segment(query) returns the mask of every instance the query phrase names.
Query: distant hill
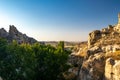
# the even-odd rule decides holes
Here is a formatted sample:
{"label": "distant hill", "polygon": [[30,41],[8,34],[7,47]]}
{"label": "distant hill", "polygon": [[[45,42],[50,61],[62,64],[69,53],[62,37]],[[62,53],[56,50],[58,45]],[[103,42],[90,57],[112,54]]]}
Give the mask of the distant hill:
{"label": "distant hill", "polygon": [[[64,41],[65,48],[66,47],[72,47],[77,45],[82,42],[76,42],[68,41]],[[56,47],[59,42],[60,41],[40,41],[40,43],[44,43],[46,45],[51,45],[55,47]]]}
{"label": "distant hill", "polygon": [[11,43],[14,39],[15,40],[19,43],[30,43],[31,44],[37,42],[37,40],[33,39],[35,38],[29,37],[25,34],[22,33],[18,31],[16,27],[14,25],[10,25],[9,28],[9,32],[8,32],[3,28],[0,29],[0,37],[3,38],[7,39],[9,43],[10,41]]}

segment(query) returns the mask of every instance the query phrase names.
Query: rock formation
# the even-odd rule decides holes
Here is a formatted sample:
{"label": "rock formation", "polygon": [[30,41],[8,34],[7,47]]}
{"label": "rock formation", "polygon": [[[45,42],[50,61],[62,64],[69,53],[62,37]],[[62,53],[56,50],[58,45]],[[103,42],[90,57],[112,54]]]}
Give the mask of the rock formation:
{"label": "rock formation", "polygon": [[29,37],[25,34],[23,34],[17,30],[17,29],[14,25],[10,25],[9,32],[8,32],[3,28],[0,29],[0,37],[7,39],[9,42],[13,42],[11,41],[15,40],[19,43],[31,43],[29,44],[34,43],[38,41],[34,39],[30,37]]}
{"label": "rock formation", "polygon": [[1,28],[0,31],[0,37],[7,38],[9,34],[8,33],[4,28]]}
{"label": "rock formation", "polygon": [[[90,33],[89,32],[88,40],[88,44],[87,48],[84,47],[80,48],[79,53],[79,55],[77,51],[76,53],[78,55],[73,55],[75,56],[79,56],[83,59],[79,59],[82,60],[80,65],[79,68],[80,70],[78,71],[79,75],[75,75],[77,76],[77,80],[120,80],[120,14],[118,14],[118,24],[114,25],[109,25],[108,27],[101,30],[95,30]],[[83,56],[80,55],[83,54],[83,49],[84,51],[84,52],[85,55]]]}
{"label": "rock formation", "polygon": [[[119,32],[118,32],[115,30],[114,29],[115,27],[111,25],[109,25],[108,28],[105,28],[101,30],[96,30],[90,33],[89,32],[88,41],[88,48],[90,48],[94,46],[108,45],[109,43],[109,45],[112,44],[110,45],[117,43],[118,43],[120,42],[116,40],[118,40],[120,35]],[[114,37],[115,37],[115,38],[114,39]]]}
{"label": "rock formation", "polygon": [[104,53],[97,53],[97,54],[89,56],[89,58],[87,60],[83,61],[82,67],[81,68],[79,78],[82,80],[102,80],[104,75],[104,71],[105,61]]}

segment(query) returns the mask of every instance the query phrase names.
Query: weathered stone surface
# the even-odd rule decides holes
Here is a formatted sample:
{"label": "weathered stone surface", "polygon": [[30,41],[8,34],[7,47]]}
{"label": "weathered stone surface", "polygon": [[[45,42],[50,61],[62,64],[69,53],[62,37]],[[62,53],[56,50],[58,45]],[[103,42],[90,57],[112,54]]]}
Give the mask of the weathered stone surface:
{"label": "weathered stone surface", "polygon": [[118,62],[117,60],[114,66],[113,65],[114,73],[114,80],[120,80],[120,59]]}
{"label": "weathered stone surface", "polygon": [[101,38],[101,31],[100,30],[96,30],[94,31],[90,33],[89,32],[88,41],[88,48],[91,48],[96,41]]}
{"label": "weathered stone surface", "polygon": [[105,69],[105,80],[108,80],[113,79],[113,65],[110,63],[115,61],[114,60],[110,58],[106,60]]}
{"label": "weathered stone surface", "polygon": [[120,80],[120,60],[115,60],[111,58],[109,58],[106,60],[105,69],[105,80]]}
{"label": "weathered stone surface", "polygon": [[93,47],[89,49],[88,48],[87,54],[90,55],[94,55],[96,53],[102,52],[102,49],[100,47],[96,46]]}
{"label": "weathered stone surface", "polygon": [[79,78],[82,80],[102,80],[104,75],[104,70],[105,62],[105,58],[104,53],[96,53],[98,54],[91,55],[88,59],[83,62],[80,72]]}
{"label": "weathered stone surface", "polygon": [[106,46],[102,46],[102,51],[107,54],[110,52],[111,54],[111,52],[115,52],[120,50],[120,45],[108,45]]}

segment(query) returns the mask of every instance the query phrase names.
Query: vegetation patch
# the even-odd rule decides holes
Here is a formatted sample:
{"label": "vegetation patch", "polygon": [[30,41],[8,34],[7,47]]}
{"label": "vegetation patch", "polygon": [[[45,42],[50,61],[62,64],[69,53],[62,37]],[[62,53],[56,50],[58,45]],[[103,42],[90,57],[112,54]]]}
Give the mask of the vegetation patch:
{"label": "vegetation patch", "polygon": [[42,45],[38,43],[32,44],[19,44],[15,41],[14,41],[11,43],[6,43],[8,42],[4,39],[0,38],[0,77],[4,80],[64,80],[64,76],[63,78],[62,73],[68,70],[69,66],[69,65],[66,64],[67,62],[68,55],[72,52],[65,50],[64,49],[64,42],[62,41],[58,44],[57,48],[53,47],[49,45]]}

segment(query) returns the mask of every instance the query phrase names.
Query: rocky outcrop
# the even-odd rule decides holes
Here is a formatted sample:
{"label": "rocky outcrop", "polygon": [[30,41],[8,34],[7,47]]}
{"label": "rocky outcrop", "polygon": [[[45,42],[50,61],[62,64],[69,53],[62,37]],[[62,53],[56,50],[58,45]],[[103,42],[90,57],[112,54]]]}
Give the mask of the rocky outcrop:
{"label": "rocky outcrop", "polygon": [[111,45],[109,44],[113,45],[111,44],[117,44],[115,43],[119,44],[118,39],[120,39],[119,37],[120,37],[119,31],[118,33],[115,29],[114,31],[114,26],[110,25],[108,27],[101,30],[96,30],[90,33],[89,32],[88,41],[88,48],[90,48],[94,46],[109,45],[107,44]]}
{"label": "rocky outcrop", "polygon": [[89,48],[92,47],[95,42],[101,38],[101,31],[97,30],[94,31],[90,33],[89,32],[88,43]]}
{"label": "rocky outcrop", "polygon": [[9,38],[13,40],[13,39],[19,42],[20,43],[35,43],[36,41],[36,40],[32,38],[27,36],[26,34],[22,34],[22,33],[18,31],[14,25],[10,25],[9,34]]}
{"label": "rocky outcrop", "polygon": [[[109,25],[108,27],[101,30],[97,30],[93,31],[90,33],[89,32],[88,41],[88,46],[86,49],[85,46],[81,48],[80,47],[77,53],[76,51],[77,55],[75,56],[79,56],[83,57],[83,59],[80,65],[81,67],[77,70],[79,71],[74,71],[79,73],[79,75],[77,79],[78,80],[120,80],[120,13],[119,16],[119,21],[117,25]],[[83,49],[85,55],[80,56],[82,55],[80,54],[83,54]]]}
{"label": "rocky outcrop", "polygon": [[9,41],[7,42],[13,42],[11,41],[15,40],[19,43],[30,43],[31,44],[36,42],[38,41],[33,38],[29,37],[25,34],[23,34],[17,30],[17,29],[14,25],[10,25],[9,32],[8,32],[3,28],[0,29],[0,37],[5,38]]}

